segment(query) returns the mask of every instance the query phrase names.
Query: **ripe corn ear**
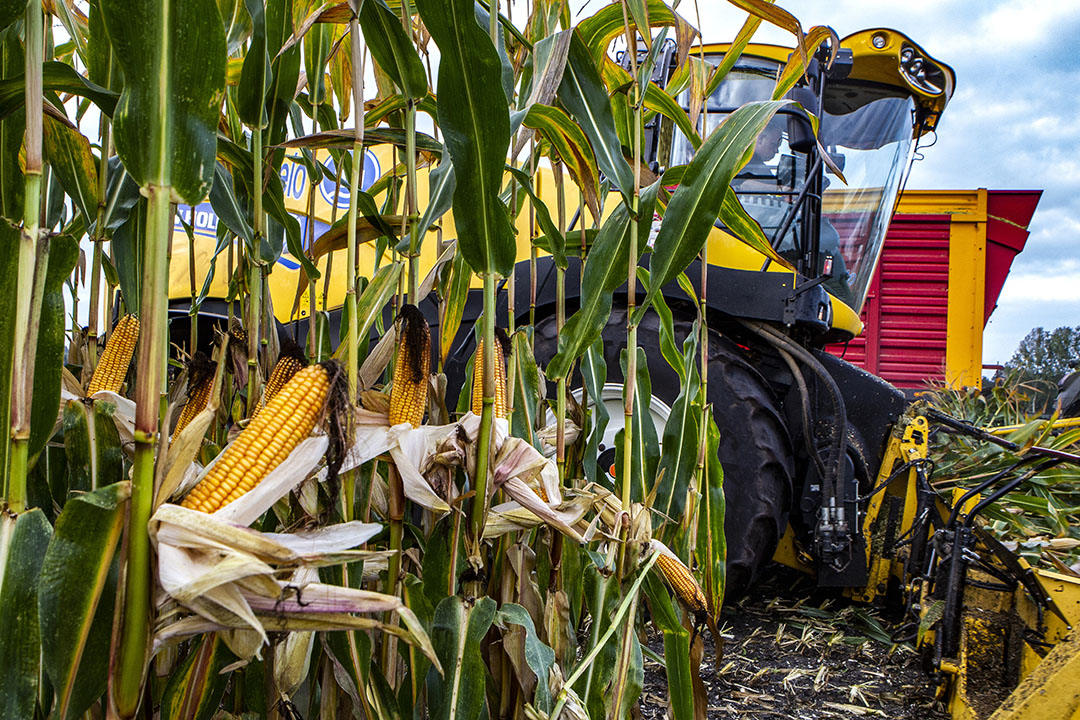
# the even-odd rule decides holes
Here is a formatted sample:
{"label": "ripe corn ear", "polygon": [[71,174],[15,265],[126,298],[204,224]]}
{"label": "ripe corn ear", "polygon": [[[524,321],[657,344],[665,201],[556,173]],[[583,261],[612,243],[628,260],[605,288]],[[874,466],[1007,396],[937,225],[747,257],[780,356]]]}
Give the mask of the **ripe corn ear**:
{"label": "ripe corn ear", "polygon": [[189,393],[188,400],[182,411],[170,439],[174,441],[193,419],[208,406],[214,382],[213,375],[201,380],[193,392]]}
{"label": "ripe corn ear", "polygon": [[[507,398],[506,365],[501,342],[496,342],[494,375],[495,379],[494,411],[496,417],[506,417],[508,410]],[[483,401],[484,355],[484,343],[482,338],[478,344],[474,359],[472,384],[471,406],[472,412],[478,415],[482,412]]]}
{"label": "ripe corn ear", "polygon": [[88,397],[102,390],[118,393],[121,389],[129,367],[139,335],[140,325],[138,318],[129,313],[119,320],[109,337],[104,351],[90,381],[87,391]]}
{"label": "ripe corn ear", "polygon": [[430,373],[430,331],[427,321],[415,306],[405,305],[399,316],[400,327],[398,336],[401,340],[396,353],[393,381],[390,398],[389,420],[390,426],[407,422],[417,427],[421,424],[427,403],[428,377]]}
{"label": "ripe corn ear", "polygon": [[330,376],[321,365],[313,365],[300,370],[251,422],[247,427],[225,451],[223,455],[203,479],[185,498],[182,505],[189,508],[212,513],[236,499],[256,486],[273,470],[285,460],[295,447],[309,435],[316,425],[330,390]]}
{"label": "ripe corn ear", "polygon": [[703,591],[690,570],[682,561],[663,545],[654,540],[650,542],[651,547],[659,549],[659,556],[656,561],[656,565],[666,581],[671,587],[679,599],[693,612],[708,612],[707,601]]}
{"label": "ripe corn ear", "polygon": [[306,364],[302,351],[299,347],[290,341],[289,346],[284,347],[277,361],[265,386],[262,400],[253,414],[254,418],[281,390],[297,372],[301,370]]}

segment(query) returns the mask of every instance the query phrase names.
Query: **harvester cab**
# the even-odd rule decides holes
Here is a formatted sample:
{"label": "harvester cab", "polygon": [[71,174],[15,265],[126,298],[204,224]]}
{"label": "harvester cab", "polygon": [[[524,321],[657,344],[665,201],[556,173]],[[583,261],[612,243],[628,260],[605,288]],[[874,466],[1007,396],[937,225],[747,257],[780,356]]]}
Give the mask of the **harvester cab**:
{"label": "harvester cab", "polygon": [[[781,109],[758,138],[752,156],[731,184],[740,202],[782,257],[807,279],[819,280],[830,293],[858,314],[861,309],[882,248],[887,227],[920,139],[935,129],[954,88],[953,70],[933,59],[909,38],[891,29],[865,30],[844,38],[834,54],[824,47],[811,58],[803,77],[784,97],[796,103]],[[687,112],[698,116],[698,133],[705,138],[738,108],[749,102],[771,100],[780,74],[795,53],[790,48],[754,44],[747,47],[721,83],[698,108],[691,108],[691,88],[682,89],[677,98]],[[688,163],[695,152],[690,140],[661,115],[646,129],[645,150],[656,171]],[[691,52],[718,66],[731,46],[712,44]],[[670,63],[675,63],[673,42],[664,50]],[[819,122],[818,138],[806,111],[812,113]],[[852,331],[848,317],[838,327],[839,332]]]}

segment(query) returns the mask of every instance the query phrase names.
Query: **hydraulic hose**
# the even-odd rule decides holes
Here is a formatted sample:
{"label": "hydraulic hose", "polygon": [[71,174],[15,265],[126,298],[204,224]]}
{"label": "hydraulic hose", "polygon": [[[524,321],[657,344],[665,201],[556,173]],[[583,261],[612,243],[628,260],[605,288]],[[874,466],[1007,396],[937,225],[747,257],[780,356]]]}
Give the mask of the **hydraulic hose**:
{"label": "hydraulic hose", "polygon": [[[785,351],[796,358],[816,374],[827,389],[831,398],[835,417],[834,434],[830,447],[826,475],[823,479],[823,484],[828,483],[829,492],[823,492],[823,497],[835,498],[839,482],[840,464],[846,449],[846,411],[844,402],[838,386],[821,362],[804,348],[770,326],[762,323],[739,320],[740,324],[779,350]],[[812,452],[816,452],[816,448],[809,448]]]}

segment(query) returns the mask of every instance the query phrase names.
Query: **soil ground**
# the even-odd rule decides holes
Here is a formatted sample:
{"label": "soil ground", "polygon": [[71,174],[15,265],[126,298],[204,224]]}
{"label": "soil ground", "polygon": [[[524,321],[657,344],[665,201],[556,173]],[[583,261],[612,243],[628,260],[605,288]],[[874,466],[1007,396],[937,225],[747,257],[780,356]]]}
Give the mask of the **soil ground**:
{"label": "soil ground", "polygon": [[[777,567],[766,576],[743,601],[723,611],[720,631],[724,646],[718,675],[714,668],[715,648],[712,636],[706,631],[702,676],[708,696],[708,718],[750,720],[850,718],[894,718],[906,720],[934,720],[948,718],[935,699],[935,683],[922,669],[919,656],[910,644],[893,644],[889,638],[894,626],[886,613],[845,600],[838,592],[820,592],[801,576]],[[644,690],[641,702],[642,716],[651,720],[665,717],[667,685],[663,667],[646,657]],[[658,635],[649,639],[649,647],[662,655],[662,638]]]}

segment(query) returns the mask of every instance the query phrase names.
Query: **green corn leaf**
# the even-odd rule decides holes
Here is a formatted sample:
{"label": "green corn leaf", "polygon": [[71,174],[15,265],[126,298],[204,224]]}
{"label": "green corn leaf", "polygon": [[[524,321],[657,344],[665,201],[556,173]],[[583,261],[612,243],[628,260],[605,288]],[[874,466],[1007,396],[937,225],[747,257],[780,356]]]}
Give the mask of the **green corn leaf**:
{"label": "green corn leaf", "polygon": [[252,34],[253,30],[252,20],[245,7],[245,0],[216,0],[225,29],[227,51],[230,56],[237,54]]}
{"label": "green corn leaf", "polygon": [[481,644],[491,625],[496,613],[496,602],[487,596],[466,602],[459,596],[450,596],[441,601],[435,611],[432,633],[432,642],[445,674],[441,676],[433,667],[427,674],[428,705],[433,720],[477,720],[486,715],[486,680],[488,672],[481,653]]}
{"label": "green corn leaf", "polygon": [[546,374],[549,378],[565,377],[569,372],[572,364],[600,335],[610,316],[612,305],[612,293],[625,281],[629,254],[630,217],[625,205],[619,205],[604,223],[590,252],[582,279],[581,308],[570,317],[559,334],[557,354],[547,363]]}
{"label": "green corn leaf", "polygon": [[[25,113],[11,113],[0,120],[0,215],[17,225],[22,218],[23,208],[23,180],[19,157],[22,148],[25,129]],[[21,73],[24,66],[23,52],[18,33],[10,29],[3,34],[3,40],[0,46],[0,79],[0,87],[10,79],[17,76],[21,84]],[[15,294],[13,285],[10,297],[15,298]]]}
{"label": "green corn leaf", "polygon": [[51,115],[45,115],[43,125],[43,145],[45,158],[53,169],[63,189],[86,218],[96,217],[98,187],[97,164],[91,150],[89,140],[75,128]]}
{"label": "green corn leaf", "polygon": [[379,269],[361,294],[357,301],[358,325],[358,338],[365,338],[377,319],[381,316],[383,311],[391,296],[396,290],[399,276],[402,270],[402,263],[396,263]]}
{"label": "green corn leaf", "polygon": [[[280,145],[285,148],[326,149],[352,149],[355,139],[354,130],[350,128],[343,129],[329,129],[290,140]],[[391,144],[401,149],[406,147],[406,134],[401,128],[373,128],[365,130],[364,145],[370,147],[381,144]],[[444,145],[427,133],[417,132],[415,138],[417,154],[430,156],[424,159],[441,159],[443,155]]]}
{"label": "green corn leaf", "polygon": [[38,694],[41,654],[37,594],[38,579],[42,563],[53,529],[40,509],[34,509],[15,518],[5,513],[0,519],[0,629],[0,665],[5,671],[5,690],[0,695],[0,720],[20,720],[33,717]]}
{"label": "green corn leaf", "polygon": [[681,624],[670,596],[664,584],[654,571],[644,581],[644,591],[649,603],[651,618],[664,635],[664,656],[666,677],[668,684],[668,696],[673,715],[673,720],[694,720],[693,690],[690,660],[690,634]]}
{"label": "green corn leaf", "polygon": [[[645,348],[637,347],[637,382],[634,396],[632,421],[631,497],[633,502],[643,502],[648,495],[657,476],[660,457],[660,444],[649,408],[651,397],[651,377],[649,372],[647,354]],[[616,455],[615,463],[617,483],[621,483],[621,477],[623,473],[625,446],[624,438],[625,430],[621,430],[615,435]],[[627,377],[628,351],[623,349],[620,360],[623,377]]]}
{"label": "green corn leaf", "polygon": [[267,51],[266,20],[264,9],[264,0],[245,0],[246,7],[252,23],[251,41],[244,56],[239,85],[237,89],[237,111],[241,120],[249,126],[261,128],[265,127],[268,121],[266,99],[273,82],[273,71]]}
{"label": "green corn leaf", "polygon": [[63,416],[64,446],[69,478],[69,491],[85,492],[116,483],[124,479],[122,446],[113,416],[116,406],[104,401],[85,402],[81,400],[70,400],[66,405]]}
{"label": "green corn leaf", "polygon": [[443,161],[429,173],[429,196],[428,203],[416,226],[415,230],[410,232],[410,237],[402,241],[397,248],[399,252],[404,252],[409,248],[413,231],[417,240],[417,245],[435,222],[451,209],[456,180],[452,163],[445,156]]}
{"label": "green corn leaf", "polygon": [[138,198],[124,223],[115,229],[110,243],[120,288],[126,308],[140,308],[142,276],[141,270],[144,256],[143,234],[147,202],[145,198]]}
{"label": "green corn leaf", "polygon": [[590,717],[606,717],[605,691],[614,673],[619,644],[618,632],[601,645],[600,640],[610,627],[620,603],[618,581],[614,576],[607,576],[599,571],[593,562],[587,562],[584,574],[585,602],[594,621],[591,626],[587,650],[595,655],[585,670],[574,689],[585,702]]}
{"label": "green corn leaf", "polygon": [[655,489],[656,496],[654,506],[659,511],[654,517],[654,528],[664,524],[668,519],[677,526],[682,520],[689,486],[695,472],[699,451],[701,411],[699,401],[700,378],[697,370],[698,346],[698,327],[696,322],[694,328],[684,343],[683,362],[688,371],[681,385],[680,390],[664,429],[662,443],[664,451],[657,470],[658,480]]}
{"label": "green corn leaf", "polygon": [[[53,61],[42,64],[42,84],[44,92],[67,93],[89,99],[107,116],[113,116],[119,98],[117,94],[90,81],[74,70],[71,66],[59,61]],[[6,117],[10,114],[22,110],[25,99],[25,84],[23,74],[16,73],[0,81],[0,118]]]}
{"label": "green corn leaf", "polygon": [[125,521],[125,504],[130,494],[130,483],[122,482],[70,499],[58,519],[42,565],[38,591],[43,663],[56,694],[53,716],[62,719],[78,717],[104,693],[109,662],[109,649],[119,564],[112,562]]}
{"label": "green corn leaf", "polygon": [[654,245],[650,264],[653,282],[644,302],[638,307],[634,320],[640,321],[653,298],[663,286],[677,277],[699,253],[720,212],[731,179],[748,160],[757,137],[779,109],[787,105],[788,101],[749,102],[729,116],[709,137],[694,156],[669,204]]}
{"label": "green corn leaf", "polygon": [[444,301],[441,308],[439,332],[440,350],[440,355],[444,364],[448,358],[454,340],[460,327],[471,281],[473,274],[462,253],[456,253],[449,267],[449,273],[442,296]]}
{"label": "green corn leaf", "polygon": [[[659,317],[660,323],[659,333],[660,337],[660,350],[663,357],[679,376],[681,382],[685,384],[687,364],[675,341],[673,313],[664,298],[663,294],[658,294],[654,302],[654,308]],[[649,286],[649,273],[647,269],[639,267],[637,272],[638,278],[643,287],[647,290]]]}
{"label": "green corn leaf", "polygon": [[216,633],[210,633],[203,636],[181,665],[170,676],[161,701],[160,717],[164,720],[210,720],[217,711],[231,674],[220,672],[236,658]]}
{"label": "green corn leaf", "polygon": [[316,106],[324,104],[327,99],[325,76],[325,70],[327,66],[332,45],[332,26],[328,24],[317,23],[309,28],[303,37],[303,48],[304,60],[308,89],[308,97],[312,105]]}
{"label": "green corn leaf", "polygon": [[686,111],[672,97],[662,90],[654,83],[650,82],[645,89],[644,105],[647,109],[657,112],[671,120],[675,125],[691,143],[695,150],[699,148],[702,142]]}
{"label": "green corn leaf", "polygon": [[100,5],[99,0],[91,0],[89,4],[88,22],[89,34],[86,46],[86,56],[87,76],[90,81],[105,88],[119,87],[121,81],[119,67],[112,55],[111,45],[101,17]]}
{"label": "green corn leaf", "polygon": [[138,0],[101,0],[102,15],[116,56],[124,71],[125,85],[114,115],[114,135],[117,152],[135,181],[141,186],[171,186],[180,199],[195,206],[205,197],[213,181],[220,99],[225,88],[226,41],[219,13],[213,0]]}
{"label": "green corn leaf", "polygon": [[38,342],[36,350],[31,417],[31,432],[28,455],[32,458],[42,451],[52,435],[60,403],[61,381],[65,348],[66,315],[63,296],[65,283],[74,269],[79,257],[78,241],[66,235],[57,235],[51,240],[41,313],[38,322]]}
{"label": "green corn leaf", "polygon": [[214,182],[209,193],[209,200],[214,211],[221,223],[231,232],[242,239],[250,247],[254,239],[253,230],[248,220],[246,211],[242,208],[237,198],[231,173],[219,161],[215,168]]}
{"label": "green corn leaf", "polygon": [[[630,234],[630,215],[625,205],[619,205],[604,223],[589,254],[582,280],[582,307],[570,317],[559,336],[558,351],[546,368],[548,378],[558,378],[566,375],[575,359],[581,356],[599,337],[610,316],[613,292],[626,281],[629,258]],[[640,198],[641,216],[651,219],[659,186],[658,182],[642,191]],[[644,251],[651,223],[641,221],[638,228],[638,249]]]}
{"label": "green corn leaf", "polygon": [[723,483],[724,472],[719,459],[720,433],[710,405],[705,407],[704,418],[706,425],[706,475],[702,483],[702,495],[699,506],[698,534],[695,552],[698,564],[702,571],[702,585],[715,614],[719,611],[726,584],[726,539],[724,526],[725,502]]}
{"label": "green corn leaf", "polygon": [[634,174],[624,156],[612,113],[612,106],[606,89],[593,58],[582,41],[579,33],[575,32],[568,54],[568,59],[558,93],[558,97],[574,119],[579,124],[592,145],[598,166],[623,195],[629,205],[634,186]]}
{"label": "green corn leaf", "polygon": [[535,431],[537,415],[539,411],[538,400],[540,389],[540,376],[527,330],[519,330],[512,338],[512,367],[514,371],[514,387],[513,410],[511,418],[512,435],[525,438],[537,448],[541,446]]}
{"label": "green corn leaf", "polygon": [[518,183],[521,188],[532,198],[536,219],[542,230],[546,233],[549,250],[553,256],[557,266],[564,269],[568,266],[566,258],[565,243],[565,238],[553,221],[548,208],[541,198],[532,187],[530,175],[508,165],[508,170]]}
{"label": "green corn leaf", "polygon": [[[625,28],[622,8],[619,3],[611,3],[580,23],[577,31],[597,63],[605,57],[612,41],[625,34]],[[638,14],[632,14],[631,29],[638,30],[637,18],[643,23],[648,22],[651,27],[674,27],[676,31],[676,41],[678,45],[678,59],[680,65],[698,32],[690,23],[660,0],[631,0],[631,4],[639,3],[645,6],[643,14],[639,8]],[[650,31],[639,33],[645,37],[649,37]]]}
{"label": "green corn leaf", "polygon": [[400,17],[381,0],[364,0],[359,15],[359,22],[369,49],[375,61],[391,78],[406,97],[416,100],[427,95],[428,89],[425,69],[412,41],[406,33]]}
{"label": "green corn leaf", "polygon": [[[306,255],[301,240],[299,222],[286,210],[284,198],[284,191],[279,174],[271,173],[263,194],[264,209],[270,218],[280,224],[284,229],[286,242],[290,253],[303,267],[308,278],[315,279],[321,278],[321,273]],[[254,190],[250,183],[254,173],[254,160],[251,152],[230,141],[223,137],[219,137],[217,147],[219,159],[230,167],[237,190],[241,190],[247,197],[251,197]]]}
{"label": "green corn leaf", "polygon": [[0,30],[5,30],[24,14],[26,3],[21,0],[3,0],[0,3]]}
{"label": "green corn leaf", "polygon": [[[417,646],[409,644],[407,648],[408,658],[408,681],[402,684],[399,690],[399,701],[403,709],[421,707],[425,679],[432,663]],[[404,590],[403,598],[407,607],[414,613],[426,632],[430,634],[434,615],[434,606],[429,600],[424,591],[424,585],[418,577],[410,573],[406,573],[402,582]]]}
{"label": "green corn leaf", "polygon": [[507,277],[513,269],[516,247],[506,207],[498,199],[510,136],[509,110],[501,86],[501,61],[491,39],[476,23],[472,0],[418,0],[417,7],[442,54],[439,69],[438,114],[456,173],[453,207],[460,248],[470,266],[478,273],[494,272]]}
{"label": "green corn leaf", "polygon": [[583,383],[589,398],[592,415],[592,427],[586,445],[583,457],[583,472],[587,482],[601,482],[606,484],[607,474],[598,471],[599,445],[610,419],[608,411],[601,397],[601,391],[606,381],[607,370],[602,339],[598,339],[584,354],[581,364]]}
{"label": "green corn leaf", "polygon": [[[271,63],[272,76],[271,85],[266,96],[268,111],[267,131],[263,139],[269,146],[282,142],[286,136],[286,121],[292,106],[300,71],[300,46],[293,46],[281,53],[282,48],[292,35],[293,0],[276,0],[267,4],[265,11],[265,18],[268,56],[272,58]],[[284,154],[278,150],[271,165],[279,170]]]}
{"label": "green corn leaf", "polygon": [[594,217],[599,217],[600,198],[599,175],[594,154],[587,138],[581,128],[561,109],[535,102],[530,108],[522,120],[525,127],[539,131],[544,140],[548,142],[556,155],[568,169],[576,184],[581,190]]}

